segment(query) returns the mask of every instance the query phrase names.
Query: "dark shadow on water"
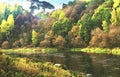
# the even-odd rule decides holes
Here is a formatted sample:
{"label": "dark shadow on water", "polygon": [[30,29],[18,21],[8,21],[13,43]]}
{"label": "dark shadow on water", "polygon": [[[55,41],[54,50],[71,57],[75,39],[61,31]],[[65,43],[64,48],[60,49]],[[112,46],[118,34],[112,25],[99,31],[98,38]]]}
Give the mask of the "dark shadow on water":
{"label": "dark shadow on water", "polygon": [[92,62],[90,57],[89,54],[88,54],[81,52],[74,52],[76,53],[72,52],[66,52],[65,54],[64,52],[65,58],[65,65],[66,65],[68,69],[72,70],[77,71],[88,73],[93,73],[92,68]]}

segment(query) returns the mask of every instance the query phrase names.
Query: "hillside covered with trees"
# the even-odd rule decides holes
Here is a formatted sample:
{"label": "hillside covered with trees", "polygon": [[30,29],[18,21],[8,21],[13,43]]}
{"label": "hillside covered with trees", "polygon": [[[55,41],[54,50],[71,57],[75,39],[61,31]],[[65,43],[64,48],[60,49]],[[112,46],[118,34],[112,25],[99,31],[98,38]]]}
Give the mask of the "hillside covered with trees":
{"label": "hillside covered with trees", "polygon": [[35,16],[34,16],[30,13],[24,10],[21,6],[16,4],[15,6],[8,5],[3,3],[0,3],[3,7],[0,7],[0,47],[3,48],[9,48],[28,47],[51,47],[61,49],[72,48],[76,48],[93,47],[112,48],[116,47],[120,47],[120,1],[118,0],[90,0],[86,1],[78,0],[74,0],[73,2],[69,2],[67,6],[62,9],[54,10],[52,13],[44,15],[46,17],[44,18],[40,17],[44,14],[41,13]]}

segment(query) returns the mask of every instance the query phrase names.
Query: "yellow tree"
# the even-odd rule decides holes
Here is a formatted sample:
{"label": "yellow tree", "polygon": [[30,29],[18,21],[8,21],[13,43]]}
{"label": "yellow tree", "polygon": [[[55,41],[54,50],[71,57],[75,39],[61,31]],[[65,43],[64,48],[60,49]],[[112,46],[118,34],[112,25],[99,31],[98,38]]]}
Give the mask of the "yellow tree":
{"label": "yellow tree", "polygon": [[34,30],[32,30],[32,43],[35,47],[38,43],[38,37],[39,37],[38,33]]}
{"label": "yellow tree", "polygon": [[6,20],[4,19],[3,19],[0,27],[1,27],[0,31],[1,29],[1,33],[5,33],[8,29],[9,26],[8,25]]}
{"label": "yellow tree", "polygon": [[111,13],[111,19],[110,19],[112,24],[115,25],[120,25],[120,7],[116,8],[115,10],[114,7]]}
{"label": "yellow tree", "polygon": [[14,27],[14,18],[13,14],[10,14],[7,19],[7,23],[12,27]]}
{"label": "yellow tree", "polygon": [[63,10],[56,10],[58,11],[54,11],[51,16],[54,18],[60,19],[59,20],[64,18],[65,16],[65,14]]}
{"label": "yellow tree", "polygon": [[0,30],[2,34],[3,32],[4,36],[5,37],[7,38],[4,40],[11,40],[14,34],[13,35],[14,31],[13,33],[14,25],[14,18],[12,14],[10,14],[7,19],[7,22],[4,18],[2,21],[1,25],[1,29]]}
{"label": "yellow tree", "polygon": [[120,6],[120,0],[113,0],[114,2],[113,7],[115,8],[119,6]]}
{"label": "yellow tree", "polygon": [[6,32],[13,28],[14,26],[14,18],[12,14],[10,14],[7,19],[7,22],[4,18],[2,21],[1,26],[1,32],[5,33]]}
{"label": "yellow tree", "polygon": [[111,19],[110,20],[113,25],[120,25],[120,0],[113,0],[114,4],[113,2],[113,8],[111,9],[113,9],[111,13]]}
{"label": "yellow tree", "polygon": [[108,32],[109,31],[109,27],[107,22],[106,21],[102,21],[102,25],[104,32]]}
{"label": "yellow tree", "polygon": [[111,13],[111,23],[113,24],[117,24],[117,14],[115,9],[113,9]]}

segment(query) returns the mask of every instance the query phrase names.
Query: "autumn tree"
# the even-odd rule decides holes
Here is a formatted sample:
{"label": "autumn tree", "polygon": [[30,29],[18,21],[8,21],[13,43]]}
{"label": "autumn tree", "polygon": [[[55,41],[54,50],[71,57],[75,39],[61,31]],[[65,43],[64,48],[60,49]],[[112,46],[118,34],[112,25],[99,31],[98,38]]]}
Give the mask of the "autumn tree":
{"label": "autumn tree", "polygon": [[1,47],[5,49],[9,48],[9,42],[8,41],[4,41],[1,46]]}
{"label": "autumn tree", "polygon": [[49,40],[46,39],[40,42],[40,47],[46,47],[44,48],[49,47],[50,47],[51,43]]}
{"label": "autumn tree", "polygon": [[106,21],[102,21],[102,25],[104,32],[108,32],[109,30],[109,26],[107,22]]}
{"label": "autumn tree", "polygon": [[120,26],[116,26],[112,25],[110,26],[109,37],[109,45],[111,48],[116,47],[120,47],[120,38],[119,40],[120,36]]}
{"label": "autumn tree", "polygon": [[57,36],[53,42],[53,44],[57,47],[59,51],[65,48],[66,41],[63,37],[59,35],[58,38]]}
{"label": "autumn tree", "polygon": [[76,48],[80,48],[85,47],[87,46],[85,42],[84,42],[80,36],[75,36],[77,37],[72,38],[71,43],[72,47]]}
{"label": "autumn tree", "polygon": [[104,47],[102,48],[106,47],[110,47],[107,45],[109,45],[108,36],[108,34],[103,31],[99,28],[94,29],[91,33],[91,39],[89,43],[90,46],[93,47]]}
{"label": "autumn tree", "polygon": [[52,13],[51,17],[55,18],[57,20],[63,19],[65,16],[65,15],[64,11],[60,9],[61,10],[57,10]]}
{"label": "autumn tree", "polygon": [[49,29],[50,31],[53,24],[56,20],[54,18],[50,17],[47,17],[49,18],[45,18],[47,19],[42,22],[44,22],[43,25],[45,26],[43,26],[45,30],[45,32],[49,31]]}
{"label": "autumn tree", "polygon": [[114,7],[111,13],[111,23],[114,25],[118,25],[116,26],[120,25],[120,7],[119,7],[115,9]]}
{"label": "autumn tree", "polygon": [[39,36],[37,32],[33,29],[32,32],[32,44],[35,46],[39,44],[39,39],[38,41]]}
{"label": "autumn tree", "polygon": [[116,26],[120,25],[119,21],[120,23],[120,0],[113,0],[113,5],[111,13],[111,17],[110,22],[111,20],[112,25],[118,25]]}
{"label": "autumn tree", "polygon": [[113,3],[113,8],[115,8],[120,7],[120,0],[113,0],[114,4]]}
{"label": "autumn tree", "polygon": [[12,14],[10,14],[7,19],[7,21],[4,19],[3,18],[2,23],[0,27],[2,28],[0,30],[1,32],[5,37],[4,40],[8,40],[8,41],[13,39],[14,31],[13,33],[14,25],[14,18]]}
{"label": "autumn tree", "polygon": [[73,44],[71,44],[71,41],[76,37],[79,35],[79,26],[75,25],[74,25],[70,31],[69,30],[66,40],[67,38],[67,42],[69,45],[70,48],[71,46],[72,48]]}
{"label": "autumn tree", "polygon": [[66,17],[68,17],[71,22],[75,22],[76,23],[82,15],[80,14],[84,11],[82,10],[85,10],[85,2],[80,1],[82,2],[77,3],[73,6],[69,6],[64,9]]}

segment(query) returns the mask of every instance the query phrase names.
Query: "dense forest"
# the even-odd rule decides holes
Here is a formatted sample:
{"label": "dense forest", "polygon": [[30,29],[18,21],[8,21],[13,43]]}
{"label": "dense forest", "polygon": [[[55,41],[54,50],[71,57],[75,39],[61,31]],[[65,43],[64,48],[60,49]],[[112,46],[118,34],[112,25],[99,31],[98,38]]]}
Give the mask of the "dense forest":
{"label": "dense forest", "polygon": [[7,5],[9,4],[0,3],[1,7],[0,8],[0,47],[3,48],[9,48],[28,47],[53,47],[60,49],[73,48],[96,47],[109,48],[120,47],[120,0],[82,0],[74,0],[73,2],[69,2],[63,9],[54,10],[52,13],[48,14],[40,13],[35,16],[23,9],[22,6],[16,4],[15,6]]}

